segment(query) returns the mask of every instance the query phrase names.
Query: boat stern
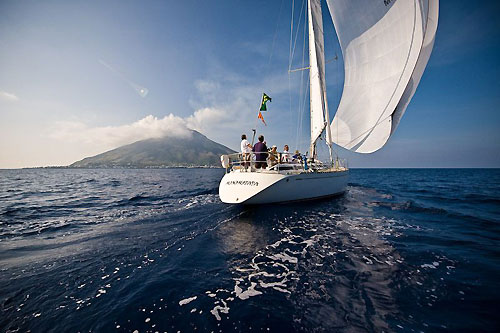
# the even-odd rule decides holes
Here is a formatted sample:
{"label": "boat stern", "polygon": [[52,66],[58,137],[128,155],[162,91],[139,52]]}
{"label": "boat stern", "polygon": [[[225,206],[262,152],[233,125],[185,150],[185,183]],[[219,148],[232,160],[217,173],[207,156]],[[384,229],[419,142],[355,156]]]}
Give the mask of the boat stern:
{"label": "boat stern", "polygon": [[285,177],[284,175],[278,173],[258,172],[247,172],[243,171],[233,171],[225,174],[220,183],[219,188],[219,196],[222,202],[233,204],[242,204],[267,188]]}

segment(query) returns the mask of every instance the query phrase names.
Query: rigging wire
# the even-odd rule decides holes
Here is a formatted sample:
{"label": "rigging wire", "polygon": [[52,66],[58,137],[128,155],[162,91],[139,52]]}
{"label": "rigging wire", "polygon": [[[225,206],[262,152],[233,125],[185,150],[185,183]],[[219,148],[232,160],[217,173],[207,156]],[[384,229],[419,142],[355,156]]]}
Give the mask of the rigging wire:
{"label": "rigging wire", "polygon": [[[293,28],[294,8],[294,0],[292,0],[291,11],[291,17],[290,32],[289,53],[288,75],[288,82],[289,102],[289,112],[290,114],[289,119],[291,119],[292,113],[292,104],[291,83],[291,75],[290,71],[292,59],[292,44]],[[290,123],[290,136],[291,138],[292,126],[291,121]]]}
{"label": "rigging wire", "polygon": [[301,10],[299,16],[297,29],[294,40],[293,45],[293,49],[290,45],[291,53],[291,60],[289,64],[289,70],[291,70],[291,62],[292,62],[296,47],[296,44],[298,36],[299,30],[300,30],[299,27],[302,17],[302,15],[304,11],[304,7],[305,1],[302,2]]}
{"label": "rigging wire", "polygon": [[293,35],[294,17],[294,4],[295,0],[292,0],[291,13],[290,35],[289,50],[289,64],[288,69],[289,71],[291,67],[292,57],[292,43]]}
{"label": "rigging wire", "polygon": [[[279,24],[281,20],[283,6],[284,0],[282,0],[280,7],[278,18],[276,22],[276,26],[275,29],[271,48],[271,52],[270,52],[266,68],[270,71],[271,69],[271,62],[274,52],[277,36],[278,34]],[[254,131],[254,138],[255,136],[255,132],[257,128],[258,124],[258,118],[256,118],[255,123],[255,127],[251,130]],[[253,144],[253,138],[252,140],[252,146]]]}
{"label": "rigging wire", "polygon": [[[337,104],[338,102],[337,111],[340,104],[340,97],[341,99],[340,92],[340,83],[338,79],[339,77],[340,77],[340,69],[339,71],[340,66],[340,62],[338,60],[337,63],[337,80],[338,80],[337,85],[336,94],[337,92]],[[339,127],[338,129],[339,124],[339,120],[338,119],[336,123],[337,133],[337,144],[339,141]],[[339,46],[339,51],[341,51],[340,48],[340,43]],[[334,117],[335,119],[336,111],[335,113]]]}
{"label": "rigging wire", "polygon": [[267,68],[271,69],[270,68],[272,57],[273,56],[278,32],[279,24],[281,20],[283,6],[284,0],[282,0],[280,7],[278,18],[276,25],[275,31],[272,44],[271,51],[268,61]]}
{"label": "rigging wire", "polygon": [[[303,121],[303,116],[305,112],[306,105],[306,100],[309,86],[307,86],[307,90],[304,92],[304,71],[301,71],[300,87],[299,94],[299,100],[297,116],[296,146],[298,150],[299,144],[298,140],[302,137]],[[302,58],[302,62],[301,67],[304,68],[306,59],[305,58],[306,49],[307,15],[304,16],[303,41]],[[309,71],[307,71],[308,75],[306,83],[309,79]],[[307,1],[304,0],[303,4]],[[300,143],[300,146],[302,146],[302,143]]]}
{"label": "rigging wire", "polygon": [[[305,0],[303,0],[302,3],[298,21],[295,34],[295,38],[294,36],[293,29],[294,25],[291,26],[290,39],[290,53],[288,74],[289,76],[289,83],[290,105],[290,113],[292,116],[292,104],[291,81],[291,68],[296,48],[298,36],[299,35],[302,18],[304,11],[305,5]],[[298,112],[296,113],[297,119],[296,125],[295,145],[297,148],[298,144],[299,132],[302,127],[302,119],[301,119],[303,112],[301,108],[301,101],[303,94],[303,73],[301,73],[301,79],[299,88]],[[302,64],[304,64],[304,47],[303,50]],[[294,7],[293,5],[292,12],[292,18],[293,20]],[[304,25],[304,36],[306,30]],[[291,46],[293,42],[293,47]]]}
{"label": "rigging wire", "polygon": [[[298,136],[296,137],[303,137],[299,134],[302,132],[303,126],[302,127],[304,115],[307,106],[307,97],[309,93],[309,89],[310,85],[309,84],[305,84],[306,89],[302,97],[303,99],[301,103],[302,105],[300,106],[299,117],[300,121],[299,126],[300,131]],[[307,82],[309,82],[310,73],[308,70],[307,75],[306,83]],[[304,142],[300,142],[300,146],[304,145]]]}

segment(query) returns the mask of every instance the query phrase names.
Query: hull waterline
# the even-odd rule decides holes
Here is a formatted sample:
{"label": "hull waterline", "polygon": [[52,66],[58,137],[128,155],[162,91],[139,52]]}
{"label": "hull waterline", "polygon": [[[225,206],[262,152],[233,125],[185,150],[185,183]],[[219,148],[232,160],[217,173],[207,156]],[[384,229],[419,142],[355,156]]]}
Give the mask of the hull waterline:
{"label": "hull waterline", "polygon": [[348,176],[348,171],[321,172],[307,172],[295,174],[287,174],[268,172],[245,172],[232,172],[228,173],[222,178],[219,188],[219,195],[222,202],[234,204],[248,204],[248,205],[299,201],[317,199],[332,196],[339,195],[345,192],[347,186]]}

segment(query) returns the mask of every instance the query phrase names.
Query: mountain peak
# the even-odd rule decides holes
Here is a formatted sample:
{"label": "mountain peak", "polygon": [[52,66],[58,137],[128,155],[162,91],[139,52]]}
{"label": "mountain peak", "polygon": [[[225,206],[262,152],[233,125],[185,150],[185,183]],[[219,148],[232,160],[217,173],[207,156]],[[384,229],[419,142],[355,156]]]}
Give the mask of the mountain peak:
{"label": "mountain peak", "polygon": [[172,137],[168,136],[160,138],[152,138],[135,142],[131,144],[125,145],[92,157],[85,158],[70,165],[70,167],[87,168],[124,167],[132,168],[190,166],[220,166],[220,155],[234,153],[234,151],[225,146],[211,140],[201,133],[191,129],[191,136],[185,137]]}

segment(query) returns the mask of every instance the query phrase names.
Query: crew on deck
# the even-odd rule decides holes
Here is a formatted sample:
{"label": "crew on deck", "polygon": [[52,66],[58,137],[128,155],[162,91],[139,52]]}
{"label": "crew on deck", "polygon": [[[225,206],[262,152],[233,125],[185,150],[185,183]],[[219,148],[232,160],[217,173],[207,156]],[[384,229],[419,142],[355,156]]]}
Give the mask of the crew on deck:
{"label": "crew on deck", "polygon": [[265,136],[261,135],[258,138],[258,142],[254,145],[253,149],[252,149],[256,156],[256,161],[255,166],[257,169],[262,168],[266,168],[267,166],[266,160],[267,160],[268,153],[268,149],[265,143],[264,142],[264,137]]}
{"label": "crew on deck", "polygon": [[288,145],[284,145],[283,152],[281,155],[280,162],[281,163],[288,163],[290,162],[290,158],[289,147]]}
{"label": "crew on deck", "polygon": [[269,159],[268,157],[269,162],[269,166],[271,167],[277,164],[278,164],[279,159],[279,155],[277,151],[277,146],[275,145],[273,145],[271,150],[269,152]]}
{"label": "crew on deck", "polygon": [[298,163],[302,162],[303,159],[301,153],[300,154],[299,150],[296,150],[294,155],[292,157],[292,162],[300,162]]}
{"label": "crew on deck", "polygon": [[247,168],[250,164],[250,160],[251,156],[252,148],[251,144],[249,143],[247,139],[246,134],[242,134],[241,139],[242,139],[241,143],[241,147],[242,159],[243,160],[242,164],[244,168]]}

